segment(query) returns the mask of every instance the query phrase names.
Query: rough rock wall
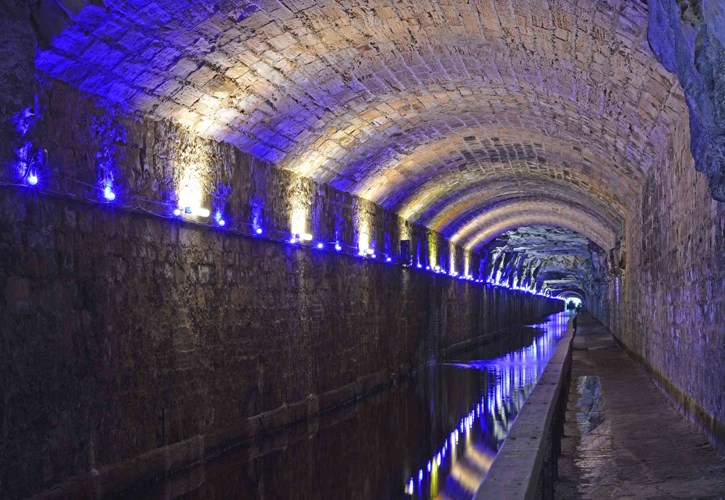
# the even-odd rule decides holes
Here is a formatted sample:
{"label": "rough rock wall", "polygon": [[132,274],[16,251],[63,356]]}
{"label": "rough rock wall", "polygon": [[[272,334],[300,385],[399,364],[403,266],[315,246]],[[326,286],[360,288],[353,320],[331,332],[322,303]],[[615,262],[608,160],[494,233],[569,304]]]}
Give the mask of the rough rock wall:
{"label": "rough rock wall", "polygon": [[0,60],[0,128],[0,170],[8,162],[14,159],[14,150],[20,146],[20,138],[17,133],[12,118],[19,111],[32,105],[34,94],[34,87],[28,83],[34,81],[34,69],[35,35],[29,22],[31,4],[25,0],[1,0],[0,5],[2,12],[0,19],[0,53],[4,55]]}
{"label": "rough rock wall", "polygon": [[690,112],[690,126],[691,148],[696,168],[708,176],[712,197],[725,202],[725,3],[720,0],[648,0],[649,15],[648,38],[653,51],[665,68],[676,74],[687,96],[687,102]]}
{"label": "rough rock wall", "polygon": [[723,386],[725,371],[725,205],[711,198],[706,176],[693,170],[685,116],[679,134],[673,135],[658,164],[649,171],[641,194],[630,215],[622,274],[616,277],[611,288],[611,300],[614,305],[610,322],[612,329],[625,346],[639,356],[678,403],[716,437],[725,443],[725,393]]}

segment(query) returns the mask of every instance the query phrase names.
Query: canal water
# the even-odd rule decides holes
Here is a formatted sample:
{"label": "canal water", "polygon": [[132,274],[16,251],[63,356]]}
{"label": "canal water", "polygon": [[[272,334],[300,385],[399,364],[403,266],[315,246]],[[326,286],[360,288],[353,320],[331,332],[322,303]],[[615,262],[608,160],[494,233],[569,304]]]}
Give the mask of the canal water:
{"label": "canal water", "polygon": [[512,329],[500,340],[436,363],[410,380],[375,394],[358,403],[322,415],[307,422],[281,431],[266,439],[241,446],[205,464],[153,485],[145,491],[133,491],[131,498],[245,499],[281,499],[324,498],[347,499],[372,498],[431,498],[470,499],[484,478],[523,404],[538,380],[566,329],[568,313],[551,315],[542,323]]}

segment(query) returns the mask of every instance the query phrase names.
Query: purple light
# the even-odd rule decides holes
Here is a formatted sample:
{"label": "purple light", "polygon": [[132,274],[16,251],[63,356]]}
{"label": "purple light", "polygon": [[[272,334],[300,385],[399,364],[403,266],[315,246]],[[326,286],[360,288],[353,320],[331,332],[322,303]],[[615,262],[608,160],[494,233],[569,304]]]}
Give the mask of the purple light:
{"label": "purple light", "polygon": [[29,185],[34,186],[37,184],[39,179],[38,179],[37,175],[33,174],[30,174],[27,178],[27,182]]}
{"label": "purple light", "polygon": [[261,235],[263,232],[262,228],[261,227],[257,227],[259,228],[256,228],[255,232],[257,235]]}
{"label": "purple light", "polygon": [[109,201],[114,201],[116,197],[116,196],[110,184],[109,184],[105,186],[103,193],[104,198]]}

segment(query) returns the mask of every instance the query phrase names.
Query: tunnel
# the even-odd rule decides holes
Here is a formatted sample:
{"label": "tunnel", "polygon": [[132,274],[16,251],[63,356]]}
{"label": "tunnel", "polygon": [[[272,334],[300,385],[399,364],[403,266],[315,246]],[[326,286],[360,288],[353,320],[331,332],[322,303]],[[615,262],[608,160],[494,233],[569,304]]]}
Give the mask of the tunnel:
{"label": "tunnel", "polygon": [[[0,348],[0,498],[569,498],[701,496],[715,498],[725,492],[725,95],[725,4],[717,0],[0,0]],[[526,431],[540,444],[523,447]]]}

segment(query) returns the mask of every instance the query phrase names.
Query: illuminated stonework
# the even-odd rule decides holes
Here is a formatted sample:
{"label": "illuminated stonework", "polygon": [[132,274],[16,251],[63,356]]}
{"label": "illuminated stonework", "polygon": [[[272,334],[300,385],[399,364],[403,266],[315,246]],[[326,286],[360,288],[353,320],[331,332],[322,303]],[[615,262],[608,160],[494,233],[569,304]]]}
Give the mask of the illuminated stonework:
{"label": "illuminated stonework", "polygon": [[533,184],[541,212],[529,211],[528,219],[516,218],[517,223],[539,219],[567,199],[600,219],[597,226],[586,225],[591,217],[572,217],[578,231],[603,243],[603,225],[620,234],[628,203],[639,191],[642,178],[685,113],[684,97],[674,77],[657,62],[646,43],[647,7],[635,1],[617,5],[593,0],[560,2],[555,9],[521,0],[492,0],[447,6],[410,0],[398,3],[342,1],[326,4],[265,1],[228,1],[208,10],[203,2],[160,0],[141,10],[132,2],[116,2],[103,10],[93,5],[67,12],[66,26],[61,34],[42,24],[52,42],[40,52],[37,63],[39,70],[151,116],[174,120],[198,134],[231,143],[263,160],[357,195],[452,235],[489,208],[502,194],[529,193]]}

